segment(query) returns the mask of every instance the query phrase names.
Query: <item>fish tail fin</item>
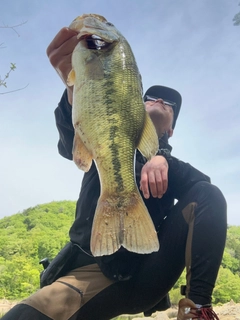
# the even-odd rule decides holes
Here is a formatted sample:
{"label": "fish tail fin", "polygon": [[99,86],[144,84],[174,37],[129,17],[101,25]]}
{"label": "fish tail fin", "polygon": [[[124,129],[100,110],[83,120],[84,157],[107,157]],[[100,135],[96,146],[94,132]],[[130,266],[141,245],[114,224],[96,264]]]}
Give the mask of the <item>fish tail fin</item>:
{"label": "fish tail fin", "polygon": [[141,254],[146,254],[158,251],[159,249],[159,243],[157,233],[154,225],[150,215],[138,191],[130,199],[131,204],[129,210],[124,212],[124,240],[122,246],[129,251],[135,252]]}
{"label": "fish tail fin", "polygon": [[159,243],[156,231],[154,225],[146,207],[138,191],[126,197],[116,196],[107,197],[101,196],[99,199],[94,218],[91,237],[91,251],[94,256],[100,256],[113,254],[115,252],[122,246],[129,251],[141,254],[151,253],[159,250]]}

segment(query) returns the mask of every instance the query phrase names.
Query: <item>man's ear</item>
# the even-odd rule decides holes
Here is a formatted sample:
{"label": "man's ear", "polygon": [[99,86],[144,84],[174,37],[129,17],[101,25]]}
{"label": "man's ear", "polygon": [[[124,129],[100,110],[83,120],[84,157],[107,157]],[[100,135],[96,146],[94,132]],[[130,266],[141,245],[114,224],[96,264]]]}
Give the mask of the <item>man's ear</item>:
{"label": "man's ear", "polygon": [[169,138],[172,137],[173,133],[173,129],[172,128],[168,130],[167,133]]}

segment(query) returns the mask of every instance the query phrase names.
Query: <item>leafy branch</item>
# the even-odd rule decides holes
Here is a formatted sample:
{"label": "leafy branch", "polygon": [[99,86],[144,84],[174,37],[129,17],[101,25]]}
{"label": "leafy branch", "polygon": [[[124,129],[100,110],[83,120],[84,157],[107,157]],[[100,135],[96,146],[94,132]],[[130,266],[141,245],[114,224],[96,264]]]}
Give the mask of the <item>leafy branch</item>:
{"label": "leafy branch", "polygon": [[[240,25],[240,12],[236,13],[238,14],[235,14],[234,19],[233,17],[234,26],[236,26]],[[240,2],[238,5],[240,6]]]}
{"label": "leafy branch", "polygon": [[[7,88],[7,80],[9,77],[10,73],[16,69],[16,64],[14,63],[10,63],[10,66],[9,71],[8,71],[3,79],[2,80],[0,75],[0,87],[4,87]],[[0,29],[10,29],[14,31],[17,35],[19,38],[20,36],[20,35],[16,29],[17,28],[25,24],[28,21],[25,21],[19,24],[10,26],[8,25],[4,25],[0,26]],[[0,92],[0,94],[5,94],[15,92],[21,90],[22,90],[28,86],[27,84],[25,87],[10,91],[6,92]],[[3,45],[5,43],[0,43],[0,47],[1,49],[4,48]]]}
{"label": "leafy branch", "polygon": [[[13,63],[10,64],[10,69],[5,76],[4,79],[3,78],[2,80],[0,76],[0,86],[5,86],[3,87],[7,88],[7,84],[6,81],[8,78],[10,73],[16,69],[16,65]],[[0,92],[1,95],[14,92],[19,91],[25,89],[28,85],[28,83],[25,87],[17,89],[10,91],[4,92]]]}
{"label": "leafy branch", "polygon": [[16,65],[13,63],[10,64],[10,69],[5,76],[3,80],[2,80],[0,76],[0,86],[4,86],[6,89],[7,87],[6,79],[9,77],[10,73],[16,69]]}

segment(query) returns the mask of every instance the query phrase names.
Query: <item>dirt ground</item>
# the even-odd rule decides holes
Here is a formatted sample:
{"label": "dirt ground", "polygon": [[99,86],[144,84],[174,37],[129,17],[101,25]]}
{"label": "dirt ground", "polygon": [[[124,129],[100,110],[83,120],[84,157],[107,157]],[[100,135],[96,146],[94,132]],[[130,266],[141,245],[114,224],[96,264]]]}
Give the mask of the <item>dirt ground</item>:
{"label": "dirt ground", "polygon": [[12,308],[17,302],[11,302],[5,299],[1,299],[3,300],[0,300],[0,316],[2,315]]}
{"label": "dirt ground", "polygon": [[[220,320],[240,320],[240,303],[236,303],[232,301],[222,306],[218,306],[214,307],[214,310],[217,314]],[[154,313],[151,317],[145,317],[145,318],[141,315],[134,317],[131,316],[131,319],[134,320],[154,319],[157,320],[170,320],[168,319],[174,320],[176,319],[177,309],[175,308],[171,308],[164,312],[158,312]],[[18,303],[16,302],[9,301],[4,299],[5,300],[0,300],[0,316],[5,313],[9,310],[15,305]],[[126,320],[130,318],[126,314]]]}
{"label": "dirt ground", "polygon": [[[234,301],[230,301],[230,302],[225,304],[221,306],[215,306],[214,309],[220,320],[240,320],[240,303],[235,303]],[[171,308],[164,312],[157,312],[150,317],[136,317],[131,320],[141,320],[145,319],[151,320],[149,319],[162,320],[167,320],[171,319],[172,320],[176,320],[177,312],[177,308]]]}

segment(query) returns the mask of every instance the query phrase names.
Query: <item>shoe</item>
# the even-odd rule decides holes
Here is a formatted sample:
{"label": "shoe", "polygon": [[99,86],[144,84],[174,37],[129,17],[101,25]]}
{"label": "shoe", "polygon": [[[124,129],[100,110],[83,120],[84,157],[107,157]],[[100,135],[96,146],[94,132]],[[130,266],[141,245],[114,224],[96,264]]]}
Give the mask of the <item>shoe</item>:
{"label": "shoe", "polygon": [[184,298],[179,301],[179,308],[177,318],[177,320],[194,320],[192,319],[199,320],[220,320],[217,315],[213,310],[211,306],[202,306],[201,308],[197,308],[193,301],[189,300],[191,299]]}

